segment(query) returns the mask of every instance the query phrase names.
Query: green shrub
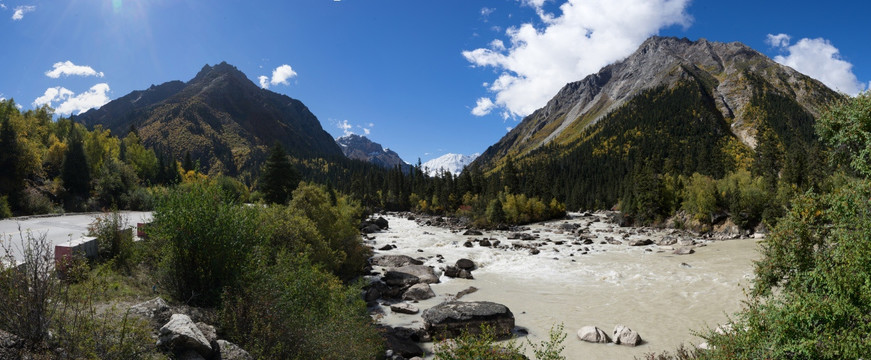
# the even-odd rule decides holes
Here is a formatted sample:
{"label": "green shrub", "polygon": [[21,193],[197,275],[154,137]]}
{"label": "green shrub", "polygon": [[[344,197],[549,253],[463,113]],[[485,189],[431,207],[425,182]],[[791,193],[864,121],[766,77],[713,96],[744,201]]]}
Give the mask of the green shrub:
{"label": "green shrub", "polygon": [[[514,339],[497,345],[493,329],[486,325],[482,325],[480,334],[476,336],[465,331],[459,338],[444,340],[434,346],[436,360],[515,360],[528,359],[524,354],[525,350],[522,345],[518,345]],[[539,343],[534,343],[527,338],[527,343],[531,348],[536,360],[566,360],[562,353],[564,349],[563,343],[566,337],[563,324],[559,324],[551,328],[548,339]]]}
{"label": "green shrub", "polygon": [[235,284],[240,275],[252,248],[261,241],[258,231],[257,209],[235,203],[226,199],[223,191],[217,186],[204,182],[196,182],[172,189],[159,201],[154,213],[149,235],[153,242],[152,261],[156,262],[157,276],[162,286],[177,300],[188,303],[207,306],[217,305],[224,288]]}
{"label": "green shrub", "polygon": [[225,292],[224,306],[221,312],[221,324],[232,340],[250,352],[255,358],[284,359],[371,359],[383,354],[383,342],[373,325],[360,296],[360,287],[347,287],[333,275],[318,268],[303,256],[293,255],[283,251],[274,256],[275,262],[269,265],[272,249],[263,249],[261,254],[257,255],[237,290]]}
{"label": "green shrub", "polygon": [[8,203],[8,197],[6,196],[0,196],[0,219],[3,219],[11,217],[13,215],[10,207]]}
{"label": "green shrub", "polygon": [[132,229],[130,229],[128,219],[116,210],[96,216],[94,221],[89,226],[89,235],[97,238],[99,254],[100,258],[105,261],[110,260],[114,260],[115,265],[123,267],[129,266],[133,251],[133,238]]}
{"label": "green shrub", "polygon": [[756,359],[760,358],[783,359],[851,359],[868,357],[871,352],[871,315],[871,257],[871,184],[868,180],[855,180],[829,194],[806,193],[793,200],[792,207],[773,229],[763,245],[763,258],[756,264],[753,294],[745,309],[736,315],[731,330],[722,334],[709,330],[701,334],[714,349],[704,352],[704,357],[724,359]]}
{"label": "green shrub", "polygon": [[154,195],[147,189],[140,186],[129,191],[121,196],[121,203],[126,205],[127,209],[135,211],[149,211],[154,209]]}

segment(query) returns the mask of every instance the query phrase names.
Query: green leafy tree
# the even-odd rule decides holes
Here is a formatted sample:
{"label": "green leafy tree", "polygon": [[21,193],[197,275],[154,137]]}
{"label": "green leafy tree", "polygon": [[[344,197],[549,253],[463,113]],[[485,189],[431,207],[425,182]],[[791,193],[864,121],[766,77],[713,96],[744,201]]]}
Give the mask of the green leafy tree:
{"label": "green leafy tree", "polygon": [[852,98],[845,99],[833,105],[822,114],[816,123],[816,129],[822,142],[831,149],[830,156],[833,163],[847,167],[858,174],[865,177],[871,176],[871,92],[867,91]]}
{"label": "green leafy tree", "polygon": [[267,202],[272,203],[284,204],[288,201],[293,191],[297,186],[300,180],[300,177],[289,161],[286,153],[280,143],[276,142],[270,150],[269,156],[264,166],[260,181],[260,186],[264,194],[264,198]]}

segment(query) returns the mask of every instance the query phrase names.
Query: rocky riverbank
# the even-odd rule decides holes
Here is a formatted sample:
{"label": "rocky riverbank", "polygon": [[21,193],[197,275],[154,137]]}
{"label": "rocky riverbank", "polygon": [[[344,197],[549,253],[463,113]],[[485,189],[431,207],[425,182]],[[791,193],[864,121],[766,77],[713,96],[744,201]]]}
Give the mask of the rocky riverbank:
{"label": "rocky riverbank", "polygon": [[[612,295],[619,298],[609,302],[647,309],[644,298],[620,298],[626,290],[626,282],[634,286],[637,275],[627,274],[621,266],[636,272],[658,256],[668,263],[683,259],[666,273],[695,273],[697,253],[716,242],[714,238],[676,229],[621,227],[612,221],[611,213],[575,213],[561,220],[491,231],[472,229],[460,219],[402,214],[384,215],[382,220],[390,223],[383,230],[369,232],[364,241],[377,252],[371,260],[372,270],[364,296],[374,317],[385,326],[391,357],[398,359],[424,355],[430,350],[433,337],[454,336],[453,330],[446,330],[433,319],[447,319],[458,328],[475,327],[484,321],[502,330],[502,335],[515,334],[541,337],[551,325],[562,322],[571,333],[603,317],[600,313],[584,322],[569,323],[556,314],[550,322],[546,319],[527,320],[532,313],[553,313],[584,305],[582,300],[563,300],[567,297],[588,295],[590,285],[621,288]],[[625,322],[639,339],[640,349],[656,341],[657,349],[667,348],[660,334],[646,335],[643,344],[637,334],[650,328],[625,319],[623,308],[603,324]],[[506,309],[511,319],[510,328],[507,316],[488,315],[476,318],[458,309],[473,309],[479,302]],[[456,317],[434,316],[430,314],[452,303]],[[611,271],[597,269],[609,256],[619,259]],[[737,283],[750,273],[750,261],[745,262],[742,273],[728,282]],[[680,328],[680,338],[690,340],[689,327]],[[576,349],[582,342],[575,338],[567,349]],[[550,292],[558,292],[560,300],[553,304]],[[705,280],[691,275],[690,284]],[[630,351],[621,353],[629,358],[639,353]],[[740,302],[733,289],[734,304]],[[633,338],[616,334],[616,339]],[[608,293],[597,291],[596,298]],[[566,353],[569,359],[580,357]],[[728,310],[720,306],[719,313]]]}

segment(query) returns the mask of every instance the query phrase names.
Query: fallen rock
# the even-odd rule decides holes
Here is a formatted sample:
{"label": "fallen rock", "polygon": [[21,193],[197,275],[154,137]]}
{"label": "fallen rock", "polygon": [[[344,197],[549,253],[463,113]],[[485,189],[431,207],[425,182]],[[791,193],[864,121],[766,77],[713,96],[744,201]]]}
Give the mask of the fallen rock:
{"label": "fallen rock", "polygon": [[375,256],[369,259],[369,263],[372,265],[386,267],[399,267],[409,265],[422,265],[423,262],[406,255],[391,255],[385,254]]}
{"label": "fallen rock", "polygon": [[218,351],[219,351],[221,360],[253,360],[253,356],[252,356],[246,351],[240,347],[232,343],[225,340],[216,340]]}
{"label": "fallen rock", "polygon": [[485,247],[491,247],[492,245],[490,241],[486,239],[484,239],[479,242],[479,244],[480,246]]}
{"label": "fallen rock", "polygon": [[483,234],[482,232],[477,230],[469,229],[464,232],[463,235],[468,236],[482,236]]}
{"label": "fallen rock", "polygon": [[403,300],[417,300],[417,301],[429,299],[435,297],[435,295],[429,284],[424,282],[413,285],[402,295]]}
{"label": "fallen rock", "polygon": [[453,301],[440,304],[424,311],[422,317],[424,321],[426,331],[434,338],[439,339],[453,338],[459,336],[465,331],[473,335],[480,334],[482,325],[486,324],[494,331],[494,335],[498,338],[509,337],[515,324],[514,314],[504,305],[486,301],[470,302]]}
{"label": "fallen rock", "polygon": [[463,244],[464,247],[470,248],[474,246],[474,244],[470,241],[465,241]]}
{"label": "fallen rock", "polygon": [[387,244],[378,249],[378,250],[383,251],[387,251],[391,250],[395,248],[395,246],[390,244]]}
{"label": "fallen rock", "polygon": [[476,265],[472,260],[464,258],[460,258],[462,259],[457,260],[455,264],[457,268],[463,269],[466,270],[474,270],[476,267]]}
{"label": "fallen rock", "polygon": [[695,252],[694,249],[693,249],[689,247],[682,247],[675,249],[673,252],[673,254],[678,255],[687,255],[692,254]]}
{"label": "fallen rock", "polygon": [[420,310],[415,306],[405,302],[394,304],[390,306],[391,311],[396,313],[409,314],[417,314]]}
{"label": "fallen rock", "polygon": [[593,343],[607,343],[611,342],[611,340],[604,331],[594,326],[584,326],[578,331],[577,335],[580,340]]}
{"label": "fallen rock", "polygon": [[613,332],[613,342],[617,344],[629,346],[636,346],[642,343],[642,339],[639,334],[635,331],[623,325],[617,325]]}
{"label": "fallen rock", "polygon": [[212,349],[210,343],[203,333],[187,315],[179,314],[173,314],[170,319],[159,331],[159,337],[157,345],[179,354],[183,354],[191,349],[206,359],[212,355]]}

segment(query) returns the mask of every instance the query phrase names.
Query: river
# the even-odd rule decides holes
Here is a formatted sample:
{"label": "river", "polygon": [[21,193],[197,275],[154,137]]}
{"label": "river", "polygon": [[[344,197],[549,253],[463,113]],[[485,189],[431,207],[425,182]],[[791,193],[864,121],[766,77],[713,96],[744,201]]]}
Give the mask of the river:
{"label": "river", "polygon": [[[555,324],[563,323],[567,334],[564,355],[569,359],[631,359],[652,352],[671,351],[680,344],[699,343],[703,340],[692,335],[690,331],[727,322],[727,315],[739,310],[752,277],[752,261],[758,257],[757,240],[698,241],[693,255],[673,255],[671,248],[654,245],[633,247],[625,245],[599,244],[608,237],[627,240],[647,238],[655,241],[669,234],[669,230],[629,229],[630,235],[620,234],[628,230],[607,222],[603,213],[591,217],[574,216],[572,220],[554,221],[530,225],[526,232],[541,237],[533,241],[508,240],[509,231],[486,232],[481,236],[465,236],[442,227],[421,226],[410,220],[393,216],[388,217],[390,228],[374,235],[372,243],[378,248],[386,244],[394,244],[396,249],[375,253],[400,254],[425,259],[425,264],[440,268],[461,258],[472,259],[477,265],[473,280],[441,278],[441,283],[431,286],[437,297],[416,304],[422,311],[471,286],[479,290],[463,297],[462,301],[484,300],[504,304],[514,313],[517,326],[527,329],[533,343],[547,338],[549,329]],[[623,324],[639,333],[645,342],[637,347],[586,343],[577,339],[577,330],[586,325],[597,326],[610,334],[616,324]],[[501,244],[551,242],[539,247],[540,253],[532,256],[527,249],[499,249],[479,246],[465,247],[464,242],[474,238],[500,239]],[[395,314],[384,308],[385,315],[378,321],[394,326],[423,327],[420,315]],[[594,245],[571,245],[579,236],[559,228],[564,223],[578,224],[590,229]],[[438,255],[444,256],[444,263],[439,263]]]}

